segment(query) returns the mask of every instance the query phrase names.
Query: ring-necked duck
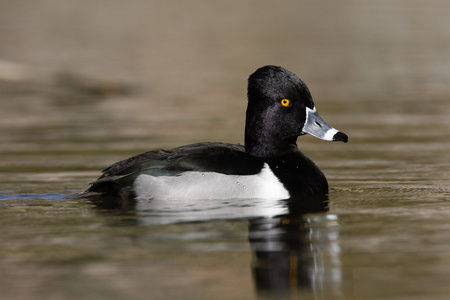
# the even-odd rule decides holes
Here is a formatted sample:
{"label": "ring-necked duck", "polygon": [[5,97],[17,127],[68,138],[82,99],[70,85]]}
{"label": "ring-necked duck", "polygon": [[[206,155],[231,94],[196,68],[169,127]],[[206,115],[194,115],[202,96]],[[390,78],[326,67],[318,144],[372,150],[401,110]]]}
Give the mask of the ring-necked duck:
{"label": "ring-necked duck", "polygon": [[318,114],[307,86],[294,74],[284,68],[276,66],[265,66],[257,70],[248,78],[248,105],[246,115],[245,138],[245,146],[225,143],[199,143],[180,147],[170,150],[155,150],[140,154],[114,164],[104,170],[102,175],[85,191],[75,196],[82,197],[101,196],[127,198],[135,198],[139,200],[168,200],[258,198],[273,198],[280,199],[302,197],[328,193],[328,185],[325,177],[318,167],[298,149],[296,142],[299,135],[309,134],[324,140],[348,142],[347,135],[327,125]]}

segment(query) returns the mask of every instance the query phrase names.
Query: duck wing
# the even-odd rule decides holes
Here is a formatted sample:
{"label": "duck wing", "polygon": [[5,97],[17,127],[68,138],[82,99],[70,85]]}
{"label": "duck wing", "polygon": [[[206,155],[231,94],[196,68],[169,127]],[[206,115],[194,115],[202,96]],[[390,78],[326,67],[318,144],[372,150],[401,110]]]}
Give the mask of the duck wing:
{"label": "duck wing", "polygon": [[115,196],[119,195],[120,198],[130,198],[134,197],[132,189],[134,182],[139,175],[145,174],[153,176],[176,176],[184,172],[190,171],[201,172],[215,172],[230,175],[249,175],[259,173],[264,163],[261,159],[257,158],[246,153],[244,147],[241,145],[222,143],[197,143],[176,148],[169,150],[161,150],[161,149],[149,151],[118,162],[106,168],[98,179],[92,183],[89,189],[78,195],[83,198],[94,196]]}

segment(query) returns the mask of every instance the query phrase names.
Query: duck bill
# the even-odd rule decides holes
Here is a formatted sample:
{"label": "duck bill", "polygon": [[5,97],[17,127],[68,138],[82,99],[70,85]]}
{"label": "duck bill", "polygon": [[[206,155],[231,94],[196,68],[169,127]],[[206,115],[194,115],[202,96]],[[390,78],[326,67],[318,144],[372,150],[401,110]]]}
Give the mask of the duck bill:
{"label": "duck bill", "polygon": [[316,108],[311,109],[306,106],[306,120],[302,130],[302,134],[309,134],[318,138],[329,141],[341,141],[345,143],[348,141],[347,135],[343,133],[328,125],[320,116],[316,110]]}

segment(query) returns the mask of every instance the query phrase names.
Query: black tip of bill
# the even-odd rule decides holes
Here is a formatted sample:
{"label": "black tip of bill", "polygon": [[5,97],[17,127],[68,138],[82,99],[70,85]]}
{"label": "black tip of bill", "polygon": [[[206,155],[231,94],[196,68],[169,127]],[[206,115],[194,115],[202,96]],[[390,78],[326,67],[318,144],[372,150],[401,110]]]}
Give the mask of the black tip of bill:
{"label": "black tip of bill", "polygon": [[340,132],[338,132],[334,135],[332,140],[335,141],[341,141],[345,143],[349,142],[348,141],[348,137],[345,133],[338,131]]}

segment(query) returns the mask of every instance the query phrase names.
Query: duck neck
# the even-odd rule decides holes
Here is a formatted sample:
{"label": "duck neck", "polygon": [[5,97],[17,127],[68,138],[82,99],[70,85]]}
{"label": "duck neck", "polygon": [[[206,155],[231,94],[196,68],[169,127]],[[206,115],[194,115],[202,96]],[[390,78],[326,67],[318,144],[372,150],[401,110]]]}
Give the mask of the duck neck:
{"label": "duck neck", "polygon": [[296,142],[297,137],[293,137],[288,139],[282,139],[263,128],[259,127],[253,128],[247,124],[245,132],[245,151],[250,154],[257,157],[264,158],[276,157],[282,154],[299,151]]}

